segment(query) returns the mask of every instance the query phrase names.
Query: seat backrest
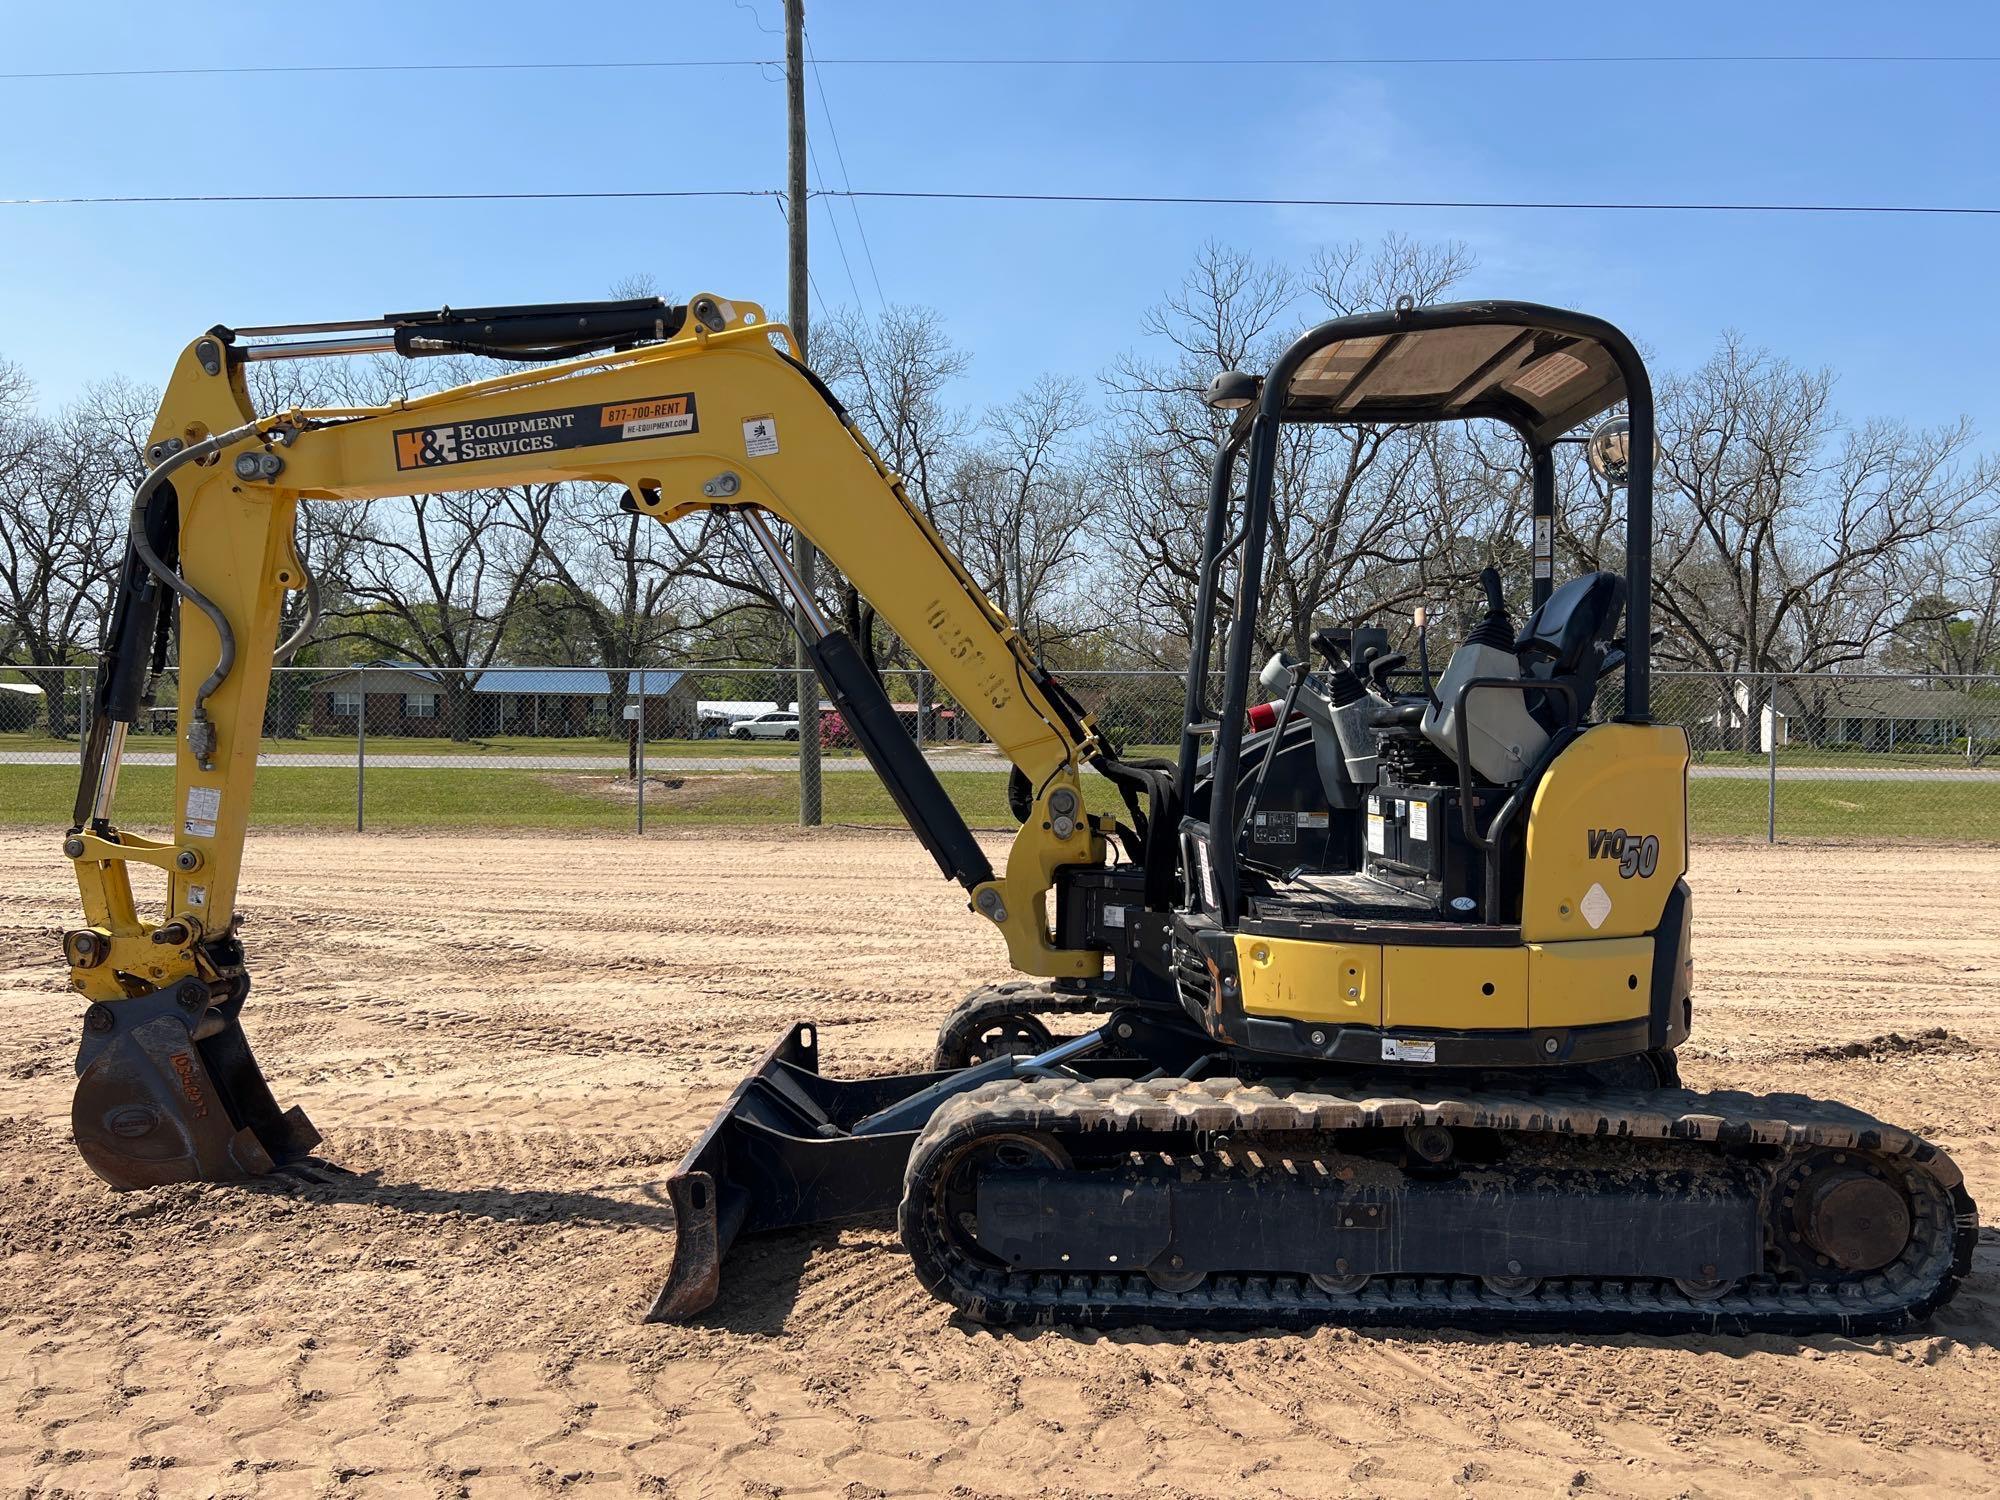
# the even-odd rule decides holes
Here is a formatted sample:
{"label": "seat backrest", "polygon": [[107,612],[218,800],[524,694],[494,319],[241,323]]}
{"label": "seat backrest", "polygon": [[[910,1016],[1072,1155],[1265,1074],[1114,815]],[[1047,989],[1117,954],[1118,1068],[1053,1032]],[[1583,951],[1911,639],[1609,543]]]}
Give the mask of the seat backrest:
{"label": "seat backrest", "polygon": [[[1610,572],[1593,572],[1565,581],[1527,620],[1513,644],[1524,676],[1542,678],[1577,677],[1579,701],[1587,711],[1598,673],[1621,620],[1627,591],[1624,577]],[[1550,694],[1537,694],[1540,702],[1532,706],[1536,718],[1552,729],[1562,717],[1562,710]]]}

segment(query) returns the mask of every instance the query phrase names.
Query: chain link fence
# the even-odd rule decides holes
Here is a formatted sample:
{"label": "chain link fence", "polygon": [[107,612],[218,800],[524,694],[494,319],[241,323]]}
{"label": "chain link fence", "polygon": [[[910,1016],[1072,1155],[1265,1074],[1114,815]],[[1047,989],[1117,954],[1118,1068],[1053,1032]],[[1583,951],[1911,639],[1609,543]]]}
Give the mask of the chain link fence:
{"label": "chain link fence", "polygon": [[[502,667],[463,671],[382,665],[278,670],[266,710],[257,796],[260,824],[390,830],[463,827],[657,829],[691,825],[782,825],[798,821],[798,676],[792,667]],[[1889,839],[1963,843],[2000,842],[2000,677],[1654,673],[1654,714],[1686,727],[1692,748],[1691,819],[1696,836],[1782,840]],[[68,822],[80,732],[87,726],[91,668],[0,667],[0,822],[47,827]],[[888,671],[884,682],[902,720],[973,827],[1008,828],[1006,763],[960,706],[921,671]],[[1176,754],[1185,680],[1175,672],[1076,671],[1061,678],[1125,755]],[[121,815],[136,828],[160,822],[169,804],[179,696],[169,672],[146,719],[130,736],[120,791]],[[834,709],[820,703],[825,822],[893,826],[901,818]],[[1109,786],[1093,776],[1095,806],[1114,806]],[[1616,712],[1615,680],[1599,711]]]}

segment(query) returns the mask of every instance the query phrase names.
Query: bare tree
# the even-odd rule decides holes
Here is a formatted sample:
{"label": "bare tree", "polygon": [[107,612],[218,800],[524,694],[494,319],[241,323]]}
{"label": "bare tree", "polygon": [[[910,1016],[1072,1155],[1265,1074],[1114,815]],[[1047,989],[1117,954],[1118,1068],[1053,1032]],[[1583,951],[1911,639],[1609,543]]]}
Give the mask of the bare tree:
{"label": "bare tree", "polygon": [[1211,241],[1202,246],[1182,283],[1142,316],[1142,331],[1160,354],[1123,356],[1100,378],[1112,408],[1093,451],[1092,472],[1101,508],[1098,528],[1117,564],[1111,589],[1130,599],[1148,628],[1133,633],[1132,645],[1156,660],[1180,660],[1192,629],[1209,468],[1228,422],[1200,399],[1210,380],[1220,370],[1262,367],[1276,354],[1298,291],[1290,271]]}
{"label": "bare tree", "polygon": [[[951,340],[936,309],[902,304],[888,306],[875,320],[845,308],[825,316],[814,326],[813,366],[890,469],[899,475],[914,503],[936,520],[941,489],[951,474],[969,428],[965,411],[949,402],[948,390],[968,369],[971,357]],[[874,608],[844,578],[831,582],[845,630],[857,644],[866,663],[879,674],[882,664],[907,657],[899,642],[881,639]]]}
{"label": "bare tree", "polygon": [[1863,660],[1884,645],[1905,618],[1926,546],[1955,537],[1990,507],[2000,477],[1989,463],[1969,461],[1972,432],[1965,420],[1928,431],[1881,419],[1850,426],[1833,413],[1831,373],[1804,370],[1729,335],[1700,370],[1662,383],[1662,486],[1655,549],[1656,603],[1671,627],[1673,646],[1695,665],[1721,672],[1813,672]]}
{"label": "bare tree", "polygon": [[958,462],[939,524],[974,578],[1039,652],[1077,635],[1087,624],[1078,612],[1087,598],[1092,555],[1088,531],[1095,501],[1082,462],[1079,439],[1091,421],[1081,388],[1072,380],[1045,374],[1019,395],[989,412],[982,426],[984,442]]}
{"label": "bare tree", "polygon": [[94,661],[104,632],[113,578],[122,558],[126,515],[145,429],[127,420],[127,389],[114,383],[90,388],[79,401],[49,420],[30,413],[31,388],[15,367],[0,364],[0,638],[30,681],[44,692],[49,733],[66,737],[76,728],[71,709],[83,680],[72,668]]}
{"label": "bare tree", "polygon": [[478,673],[497,660],[505,627],[533,578],[531,560],[538,552],[551,507],[553,486],[535,485],[422,495],[410,500],[372,501],[363,506],[344,583],[345,602],[331,615],[339,634],[392,656],[436,669],[443,703],[442,728],[452,739],[463,740],[472,735],[472,692]]}
{"label": "bare tree", "polygon": [[1917,570],[1921,582],[1895,627],[1895,640],[1884,653],[1886,665],[1911,668],[1946,685],[1966,689],[1974,677],[2000,669],[2000,521],[1987,521],[1957,537],[1937,540],[1925,548]]}
{"label": "bare tree", "polygon": [[[1119,416],[1097,453],[1097,474],[1107,500],[1104,529],[1116,553],[1130,560],[1123,583],[1156,626],[1149,637],[1171,647],[1191,628],[1209,465],[1226,427],[1200,396],[1219,369],[1267,369],[1307,315],[1313,319],[1441,296],[1467,274],[1473,262],[1462,244],[1427,245],[1393,236],[1371,247],[1358,242],[1322,250],[1301,276],[1215,244],[1205,245],[1181,287],[1147,315],[1145,330],[1168,348],[1162,359],[1125,358],[1105,379]],[[1402,428],[1298,426],[1282,432],[1266,551],[1259,647],[1304,649],[1316,619],[1352,624],[1427,595],[1478,569],[1465,544],[1520,487],[1510,471],[1497,491],[1478,482],[1494,472],[1475,446],[1434,433]]]}

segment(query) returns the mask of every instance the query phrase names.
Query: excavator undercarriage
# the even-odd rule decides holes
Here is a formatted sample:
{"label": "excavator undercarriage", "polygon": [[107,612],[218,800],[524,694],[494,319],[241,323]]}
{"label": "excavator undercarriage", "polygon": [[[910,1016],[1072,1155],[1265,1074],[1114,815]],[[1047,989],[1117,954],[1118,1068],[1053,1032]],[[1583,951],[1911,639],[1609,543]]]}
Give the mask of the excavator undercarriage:
{"label": "excavator undercarriage", "polygon": [[[1653,400],[1637,350],[1609,323],[1533,303],[1471,303],[1342,317],[1303,334],[1264,375],[1224,372],[1209,393],[1225,423],[1212,468],[1178,759],[1126,760],[976,584],[828,392],[756,306],[704,297],[478,310],[206,334],[189,346],[168,388],[139,490],[68,839],[86,918],[63,942],[85,1012],[72,1126],[83,1159],[116,1189],[254,1177],[308,1163],[321,1137],[299,1109],[279,1106],[243,1034],[250,975],[235,905],[270,670],[312,627],[278,641],[284,594],[314,587],[291,533],[296,505],[566,479],[615,487],[628,513],[667,522],[701,508],[735,515],[792,601],[826,692],[918,837],[1027,977],[973,993],[943,1021],[929,1072],[853,1080],[821,1074],[816,1024],[794,1024],[739,1085],[667,1182],[675,1213],[674,1259],[651,1319],[698,1317],[723,1293],[723,1263],[740,1235],[893,1213],[921,1284],[970,1320],[1233,1328],[1318,1322],[1746,1332],[1897,1329],[1927,1317],[1967,1274],[1978,1220],[1960,1173],[1933,1145],[1843,1104],[1683,1089],[1674,1052],[1694,1024],[1685,734],[1650,717]],[[1260,601],[1281,431],[1303,423],[1420,429],[1480,419],[1510,427],[1527,446],[1533,523],[1526,619],[1517,630],[1500,572],[1485,570],[1486,612],[1434,674],[1421,620],[1413,665],[1378,626],[1329,627],[1258,665]],[[770,517],[808,533],[1013,764],[1014,845],[996,870],[861,659],[792,572]],[[242,374],[258,358],[480,354],[520,369],[385,407],[256,413]],[[168,838],[124,831],[113,817],[122,745],[177,637],[185,692]],[[1627,495],[1623,566],[1555,581],[1555,447],[1619,407],[1589,441],[1592,468]],[[165,873],[163,910],[138,909],[130,865]],[[1084,773],[1108,782],[1123,812],[1090,811]]]}

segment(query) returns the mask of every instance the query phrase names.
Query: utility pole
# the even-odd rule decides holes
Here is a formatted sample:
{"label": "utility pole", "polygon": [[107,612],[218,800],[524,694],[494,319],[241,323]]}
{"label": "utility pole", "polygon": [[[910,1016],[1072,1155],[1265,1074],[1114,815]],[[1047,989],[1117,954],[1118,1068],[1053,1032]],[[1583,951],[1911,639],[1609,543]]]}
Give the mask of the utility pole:
{"label": "utility pole", "polygon": [[[789,229],[788,314],[797,358],[806,361],[809,287],[807,157],[803,33],[803,0],[785,0],[786,77],[788,130],[787,216]],[[805,644],[811,625],[804,604],[795,604],[795,659],[799,729],[798,750],[800,827],[815,827],[822,823],[820,688]],[[816,548],[796,527],[793,533],[793,567],[808,595],[815,585]]]}

